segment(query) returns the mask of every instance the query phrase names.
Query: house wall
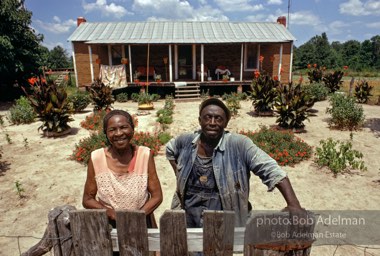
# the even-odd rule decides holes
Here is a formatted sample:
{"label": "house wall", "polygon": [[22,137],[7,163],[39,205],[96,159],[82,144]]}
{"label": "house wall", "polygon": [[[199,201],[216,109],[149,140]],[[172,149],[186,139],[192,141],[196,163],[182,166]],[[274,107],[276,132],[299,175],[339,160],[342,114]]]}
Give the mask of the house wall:
{"label": "house wall", "polygon": [[[204,46],[204,64],[210,71],[210,75],[215,78],[215,70],[218,65],[225,65],[231,72],[236,80],[240,79],[241,44],[208,44]],[[84,86],[92,83],[91,77],[90,58],[87,44],[75,42],[74,47],[77,73],[79,86]],[[266,44],[261,44],[260,53],[264,58],[261,69],[273,76],[278,75],[278,67],[280,59],[280,43],[268,43]],[[161,74],[163,80],[169,80],[169,74],[168,63],[165,68],[163,57],[168,57],[168,45],[150,45],[149,52],[149,65],[154,67],[157,74]],[[98,59],[104,64],[109,65],[108,54],[108,49],[107,45],[92,45],[92,59],[94,71],[94,78],[99,77],[100,65],[95,61]],[[134,72],[138,66],[147,66],[147,45],[131,45],[132,61],[132,72]],[[291,43],[283,43],[282,65],[281,82],[285,84],[289,82]],[[243,80],[249,80],[253,79],[254,75],[253,71],[243,71]],[[200,65],[201,62],[200,57],[201,46],[197,45],[196,49],[197,53],[196,65]],[[174,68],[174,45],[172,48],[172,62]],[[125,54],[128,59],[128,45],[125,45]],[[129,75],[129,65],[127,68],[127,75]],[[275,58],[271,62],[271,56]],[[121,63],[112,63],[118,65]]]}

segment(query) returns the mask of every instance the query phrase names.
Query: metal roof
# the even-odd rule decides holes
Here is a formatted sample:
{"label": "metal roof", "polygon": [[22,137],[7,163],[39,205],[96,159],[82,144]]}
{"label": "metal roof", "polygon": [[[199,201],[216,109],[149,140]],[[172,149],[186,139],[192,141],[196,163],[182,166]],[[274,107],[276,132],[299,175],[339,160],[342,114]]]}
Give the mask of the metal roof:
{"label": "metal roof", "polygon": [[77,42],[85,42],[91,44],[174,44],[226,43],[268,42],[287,42],[296,40],[292,34],[281,24],[273,22],[230,22],[188,21],[157,21],[153,22],[82,22],[68,39],[68,41]]}

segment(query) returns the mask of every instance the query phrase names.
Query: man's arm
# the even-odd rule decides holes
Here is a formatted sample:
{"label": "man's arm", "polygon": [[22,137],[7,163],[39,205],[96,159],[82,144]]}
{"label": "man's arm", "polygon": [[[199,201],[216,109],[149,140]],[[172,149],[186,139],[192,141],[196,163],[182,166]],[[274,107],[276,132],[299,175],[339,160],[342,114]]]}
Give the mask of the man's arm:
{"label": "man's arm", "polygon": [[302,208],[293,189],[289,179],[286,177],[280,181],[276,186],[279,190],[283,196],[286,201],[287,205],[287,207],[290,211],[294,210],[298,210],[302,209]]}

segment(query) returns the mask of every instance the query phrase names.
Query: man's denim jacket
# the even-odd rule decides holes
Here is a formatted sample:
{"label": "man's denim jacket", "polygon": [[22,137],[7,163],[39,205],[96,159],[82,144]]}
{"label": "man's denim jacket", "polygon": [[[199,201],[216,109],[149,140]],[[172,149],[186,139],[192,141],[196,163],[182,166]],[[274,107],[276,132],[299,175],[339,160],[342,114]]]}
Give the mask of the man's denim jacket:
{"label": "man's denim jacket", "polygon": [[[235,211],[235,226],[245,226],[249,212],[249,187],[250,171],[261,178],[262,182],[268,187],[268,191],[272,191],[277,183],[286,177],[286,173],[280,168],[276,161],[259,148],[246,136],[225,131],[213,153],[213,168],[216,181],[222,202],[223,210],[228,210]],[[201,130],[194,133],[184,134],[170,140],[166,146],[166,156],[168,160],[175,160],[177,165],[177,192],[173,199],[172,208],[177,208],[182,206],[186,183],[193,166],[197,152],[198,142],[200,138]]]}

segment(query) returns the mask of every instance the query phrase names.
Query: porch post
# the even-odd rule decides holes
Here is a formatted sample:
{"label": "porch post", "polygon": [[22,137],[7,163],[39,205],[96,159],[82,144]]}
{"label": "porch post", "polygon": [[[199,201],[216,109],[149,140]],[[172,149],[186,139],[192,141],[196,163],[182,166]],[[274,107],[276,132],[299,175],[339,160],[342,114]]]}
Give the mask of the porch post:
{"label": "porch post", "polygon": [[133,80],[132,65],[132,60],[131,49],[131,45],[128,45],[129,62],[130,77],[130,81],[132,84]]}
{"label": "porch post", "polygon": [[290,63],[289,67],[290,65],[289,76],[289,82],[292,82],[292,71],[293,55],[293,42],[292,40],[290,47],[291,52],[290,53]]}
{"label": "porch post", "polygon": [[[125,55],[125,47],[124,43],[121,47],[122,53],[122,58],[123,58],[127,57]],[[124,70],[125,68],[126,75],[128,75],[126,67],[128,66],[126,64],[122,64],[124,65]],[[129,63],[129,58],[128,61]]]}
{"label": "porch post", "polygon": [[169,81],[171,82],[173,81],[172,68],[172,48],[170,43],[169,46]]}
{"label": "porch post", "polygon": [[78,79],[77,69],[75,55],[74,44],[73,42],[71,43],[72,47],[72,51],[73,61],[74,71],[75,75],[76,87],[79,88]]}
{"label": "porch post", "polygon": [[244,45],[242,42],[241,49],[241,56],[240,71],[240,80],[242,83],[243,77],[243,72],[244,56]]}
{"label": "porch post", "polygon": [[91,79],[92,81],[91,82],[95,81],[94,80],[94,70],[93,65],[92,54],[92,50],[91,45],[88,45],[89,57],[90,63]]}
{"label": "porch post", "polygon": [[201,44],[201,82],[204,82],[204,46],[205,45]]}
{"label": "porch post", "polygon": [[178,80],[178,45],[174,45],[174,72],[175,74],[174,73],[175,80]]}
{"label": "porch post", "polygon": [[193,74],[192,73],[193,80],[196,80],[196,46],[194,43],[192,46],[192,72]]}
{"label": "porch post", "polygon": [[113,65],[112,60],[112,56],[111,45],[108,45],[108,53],[109,65],[112,66]]}
{"label": "porch post", "polygon": [[278,80],[281,81],[281,76],[282,60],[283,48],[283,44],[281,44],[280,47],[280,52],[279,54],[280,56],[278,70]]}

